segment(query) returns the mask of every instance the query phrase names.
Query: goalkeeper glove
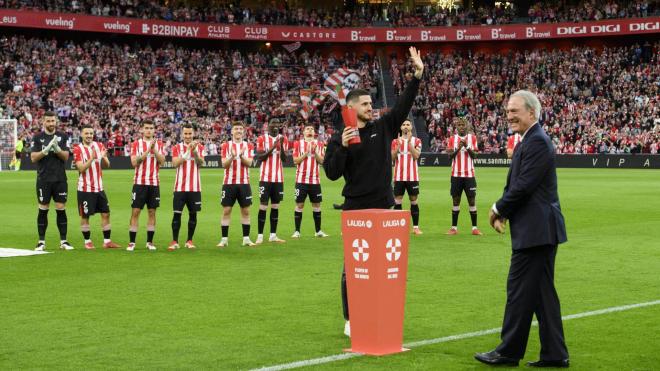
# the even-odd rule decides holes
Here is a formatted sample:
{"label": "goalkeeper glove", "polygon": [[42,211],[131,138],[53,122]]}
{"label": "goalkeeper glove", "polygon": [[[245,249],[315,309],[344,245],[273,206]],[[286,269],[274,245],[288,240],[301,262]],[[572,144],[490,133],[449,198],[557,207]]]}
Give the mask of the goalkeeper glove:
{"label": "goalkeeper glove", "polygon": [[46,156],[50,153],[53,147],[56,142],[56,138],[54,136],[53,139],[44,147],[43,147],[41,152]]}
{"label": "goalkeeper glove", "polygon": [[52,148],[55,153],[58,153],[62,151],[60,147],[59,146],[59,139],[58,137],[54,137],[54,143]]}

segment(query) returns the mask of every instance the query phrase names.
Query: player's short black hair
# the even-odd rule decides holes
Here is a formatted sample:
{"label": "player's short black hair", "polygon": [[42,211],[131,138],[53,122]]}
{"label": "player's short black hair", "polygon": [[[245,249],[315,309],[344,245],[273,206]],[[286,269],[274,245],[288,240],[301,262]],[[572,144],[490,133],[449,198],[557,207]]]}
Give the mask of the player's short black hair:
{"label": "player's short black hair", "polygon": [[350,91],[346,97],[346,101],[349,102],[353,101],[357,99],[361,96],[370,96],[370,94],[367,90],[361,89],[354,89]]}
{"label": "player's short black hair", "polygon": [[46,111],[43,116],[44,117],[57,117],[56,113],[53,111]]}
{"label": "player's short black hair", "polygon": [[93,126],[89,124],[86,124],[82,126],[80,130],[81,132],[85,129],[90,129],[94,130]]}
{"label": "player's short black hair", "polygon": [[153,120],[149,119],[146,119],[141,122],[141,127],[144,127],[146,125],[150,125],[155,126],[155,124]]}
{"label": "player's short black hair", "polygon": [[195,125],[193,123],[187,122],[182,125],[182,129],[186,129],[187,128],[195,130]]}

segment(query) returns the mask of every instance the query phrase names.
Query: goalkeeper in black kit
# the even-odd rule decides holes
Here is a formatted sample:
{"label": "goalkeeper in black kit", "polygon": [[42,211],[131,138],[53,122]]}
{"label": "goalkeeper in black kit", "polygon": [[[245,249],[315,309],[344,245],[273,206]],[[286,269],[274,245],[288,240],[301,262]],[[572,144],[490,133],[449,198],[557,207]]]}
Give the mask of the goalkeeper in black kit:
{"label": "goalkeeper in black kit", "polygon": [[[372,122],[372,102],[368,91],[360,89],[352,90],[346,97],[347,107],[357,110],[357,128],[347,127],[333,135],[328,144],[323,165],[325,172],[329,179],[336,180],[343,176],[346,182],[342,192],[344,199],[343,210],[355,210],[375,208],[380,209],[390,209],[394,204],[392,189],[392,165],[391,144],[400,129],[400,125],[407,117],[417,95],[424,68],[420,53],[414,46],[409,48],[412,63],[416,71],[392,109],[378,120]],[[344,332],[350,337],[349,309],[347,300],[346,277],[344,269],[341,280],[343,312],[346,322]],[[360,136],[361,143],[349,145],[350,138]]]}
{"label": "goalkeeper in black kit", "polygon": [[70,154],[67,145],[68,137],[64,133],[56,131],[58,119],[55,113],[49,111],[44,114],[42,121],[44,131],[33,137],[33,144],[31,150],[31,161],[37,165],[37,172],[36,193],[39,207],[37,221],[39,240],[34,250],[43,252],[46,248],[45,235],[48,224],[48,212],[51,199],[54,201],[57,215],[56,219],[60,237],[60,248],[64,250],[74,250],[67,240],[67,217],[65,208],[67,200],[68,189],[65,166]]}

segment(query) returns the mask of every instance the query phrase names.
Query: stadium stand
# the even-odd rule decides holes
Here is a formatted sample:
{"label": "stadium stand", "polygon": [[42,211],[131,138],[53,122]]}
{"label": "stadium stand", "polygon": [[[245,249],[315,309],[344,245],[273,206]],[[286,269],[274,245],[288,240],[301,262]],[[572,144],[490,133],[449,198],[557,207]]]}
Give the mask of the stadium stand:
{"label": "stadium stand", "polygon": [[[78,128],[86,124],[94,125],[98,139],[108,145],[114,155],[125,155],[128,145],[139,132],[139,121],[148,117],[158,121],[157,133],[170,145],[178,132],[175,128],[183,121],[194,121],[201,130],[210,154],[217,153],[217,144],[229,137],[231,119],[242,119],[249,125],[248,139],[254,142],[264,123],[274,116],[289,122],[288,133],[291,140],[297,139],[302,130],[299,111],[301,89],[318,89],[330,73],[343,66],[359,71],[362,86],[371,87],[375,76],[379,75],[377,62],[367,55],[348,53],[343,55],[275,52],[240,52],[236,50],[207,51],[171,45],[161,47],[118,45],[98,41],[72,42],[13,36],[0,39],[2,59],[6,62],[0,67],[3,115],[18,119],[20,132],[26,132],[28,141],[41,127],[38,120],[46,109],[56,111],[66,130],[75,138],[79,137]],[[323,111],[330,111],[333,102],[328,98],[307,119],[317,125],[322,140],[333,131],[327,120],[321,121]]]}
{"label": "stadium stand", "polygon": [[[657,2],[645,0],[598,2],[594,0],[581,1],[572,6],[562,1],[535,3],[527,9],[516,10],[511,7],[480,7],[476,9],[445,9],[429,5],[419,6],[410,9],[394,4],[361,4],[351,9],[347,7],[321,8],[287,8],[283,2],[278,2],[281,6],[268,6],[252,8],[207,2],[204,6],[185,6],[178,2],[172,2],[170,7],[153,1],[141,0],[0,0],[0,8],[24,9],[54,12],[80,13],[101,16],[111,16],[189,22],[210,22],[232,24],[284,25],[318,27],[347,27],[390,26],[403,27],[507,24],[517,22],[550,22],[596,20],[617,18],[644,17],[655,14],[658,10]],[[527,14],[528,17],[516,17],[516,13]]]}
{"label": "stadium stand", "polygon": [[[550,50],[540,49],[511,52],[507,54],[467,53],[433,53],[425,55],[425,80],[412,112],[426,122],[429,135],[428,149],[433,152],[445,152],[447,133],[452,133],[451,121],[454,116],[467,115],[479,137],[481,150],[486,153],[504,153],[506,145],[506,139],[509,134],[502,100],[517,89],[530,89],[538,92],[544,107],[541,118],[547,132],[551,135],[558,153],[657,153],[660,145],[660,43],[646,43],[623,47],[604,47],[600,50],[589,47],[577,47],[567,50]],[[410,66],[406,66],[398,59],[392,58],[390,70],[397,92],[404,86]]]}

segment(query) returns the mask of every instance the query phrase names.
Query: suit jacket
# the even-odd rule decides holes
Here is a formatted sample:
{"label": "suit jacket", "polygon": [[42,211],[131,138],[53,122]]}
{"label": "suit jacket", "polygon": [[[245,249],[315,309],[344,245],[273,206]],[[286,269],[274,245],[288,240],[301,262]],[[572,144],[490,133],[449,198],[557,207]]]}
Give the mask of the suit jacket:
{"label": "suit jacket", "polygon": [[566,242],[567,238],[557,190],[557,182],[554,146],[542,127],[538,123],[529,128],[522,141],[515,149],[508,175],[503,195],[496,203],[498,213],[509,220],[513,250],[519,250],[544,245],[555,245]]}

